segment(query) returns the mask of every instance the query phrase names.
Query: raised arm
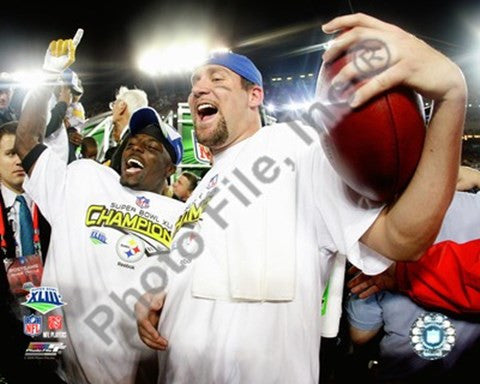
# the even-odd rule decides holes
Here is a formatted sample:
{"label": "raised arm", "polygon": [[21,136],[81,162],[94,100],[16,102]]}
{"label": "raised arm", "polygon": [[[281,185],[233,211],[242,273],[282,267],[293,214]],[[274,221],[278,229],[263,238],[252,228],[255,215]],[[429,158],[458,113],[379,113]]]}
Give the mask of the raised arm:
{"label": "raised arm", "polygon": [[[16,139],[15,148],[19,156],[23,160],[42,140],[45,131],[48,103],[51,93],[50,86],[43,86],[32,91],[22,112],[16,132]],[[83,34],[83,30],[79,29],[73,39],[52,41],[47,50],[43,67],[47,75],[47,82],[56,80],[61,72],[70,66],[75,60],[75,56],[76,46],[78,45]],[[30,175],[33,168],[33,164],[28,170]]]}
{"label": "raised arm", "polygon": [[50,87],[43,86],[32,91],[23,111],[22,112],[16,132],[15,149],[20,158],[23,160],[28,153],[38,144],[42,142],[46,124],[48,103],[51,93]]}
{"label": "raised arm", "polygon": [[[427,130],[423,153],[416,171],[408,187],[395,203],[383,211],[361,240],[372,249],[394,260],[413,260],[418,258],[434,240],[453,195],[456,186],[467,95],[465,80],[460,70],[454,63],[419,39],[395,26],[362,14],[355,14],[336,18],[323,26],[325,32],[330,33],[341,30],[346,31],[335,39],[333,46],[324,55],[324,60],[331,61],[347,49],[367,39],[380,40],[386,45],[390,54],[390,65],[383,71],[369,79],[355,94],[351,106],[356,107],[383,91],[399,85],[411,87],[424,96],[434,100],[433,113]],[[345,83],[361,75],[353,64],[345,67],[333,81]]]}
{"label": "raised arm", "polygon": [[51,117],[49,122],[46,128],[45,137],[49,136],[61,128],[65,118],[68,107],[71,103],[72,97],[71,89],[67,86],[61,86],[57,102],[51,111]]}

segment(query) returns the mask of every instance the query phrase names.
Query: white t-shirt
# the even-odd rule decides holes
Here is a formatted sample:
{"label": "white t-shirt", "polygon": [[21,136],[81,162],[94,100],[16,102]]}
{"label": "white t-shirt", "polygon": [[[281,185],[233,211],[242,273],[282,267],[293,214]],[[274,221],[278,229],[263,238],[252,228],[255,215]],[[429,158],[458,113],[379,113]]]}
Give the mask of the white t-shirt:
{"label": "white t-shirt", "polygon": [[[382,272],[389,264],[383,257],[374,254],[362,255],[358,240],[374,221],[382,207],[367,207],[367,202],[347,191],[324,156],[318,138],[311,128],[303,127],[312,141],[309,145],[287,124],[264,127],[254,135],[215,157],[213,167],[204,177],[187,203],[184,226],[176,233],[171,255],[178,265],[187,265],[183,271],[172,276],[159,327],[159,332],[169,340],[167,352],[160,352],[161,383],[317,383],[319,374],[320,320],[321,301],[325,283],[337,251],[347,255],[351,262],[370,274]],[[228,299],[232,291],[229,279],[228,239],[238,236],[245,240],[245,249],[251,249],[248,237],[259,244],[258,258],[264,257],[268,244],[257,238],[257,233],[251,230],[249,223],[256,228],[257,213],[265,207],[254,205],[266,188],[275,188],[275,180],[271,181],[275,173],[293,172],[295,181],[294,221],[284,223],[284,231],[269,239],[273,243],[290,230],[294,231],[295,252],[294,297],[292,301],[274,302],[251,302]],[[203,252],[190,263],[181,255],[177,240],[193,229],[203,241]],[[205,212],[201,213],[200,220],[195,220],[205,198],[217,186],[220,190],[209,203],[228,226],[223,228],[219,219]],[[220,293],[221,299],[210,299],[193,292],[193,283],[203,275],[209,280],[206,285],[212,292],[212,297]],[[252,173],[252,166],[257,161],[265,161],[267,157],[272,161],[263,162],[261,176]],[[232,184],[251,202],[246,209],[246,200],[234,196]],[[229,231],[239,221],[243,222],[243,233]],[[282,221],[282,207],[278,206],[278,220]],[[240,181],[240,173],[251,183]],[[282,188],[278,188],[278,194],[286,193]]]}
{"label": "white t-shirt", "polygon": [[464,243],[479,238],[479,218],[478,213],[480,210],[480,192],[475,194],[466,192],[461,192],[457,191],[446,213],[443,224],[435,241],[435,243],[441,242],[447,240],[453,240],[458,243]]}
{"label": "white t-shirt", "polygon": [[41,286],[57,287],[66,305],[62,307],[67,334],[67,347],[64,352],[65,370],[69,383],[147,383],[155,380],[157,364],[155,353],[141,342],[138,335],[133,310],[137,297],[148,289],[163,285],[163,267],[155,254],[156,250],[165,251],[170,241],[170,231],[183,206],[180,202],[151,192],[137,191],[121,186],[116,172],[91,160],[78,160],[68,166],[48,148],[38,158],[31,177],[23,184],[52,226],[51,242]]}

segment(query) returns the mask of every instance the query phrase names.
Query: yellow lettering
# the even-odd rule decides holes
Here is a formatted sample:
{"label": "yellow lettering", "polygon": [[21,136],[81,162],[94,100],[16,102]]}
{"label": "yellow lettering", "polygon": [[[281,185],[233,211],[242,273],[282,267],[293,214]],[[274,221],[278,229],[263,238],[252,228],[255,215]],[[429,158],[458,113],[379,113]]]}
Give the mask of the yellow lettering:
{"label": "yellow lettering", "polygon": [[97,220],[94,216],[98,213],[105,209],[105,206],[95,205],[93,205],[89,207],[87,211],[85,223],[87,227],[96,225]]}
{"label": "yellow lettering", "polygon": [[199,220],[201,213],[202,215],[203,210],[201,207],[197,208],[195,204],[192,204],[191,208],[189,209],[188,216],[188,221],[191,222],[195,222]]}
{"label": "yellow lettering", "polygon": [[105,206],[93,205],[88,208],[85,221],[87,226],[99,226],[121,228],[136,232],[144,235],[160,243],[166,247],[169,248],[171,244],[171,234],[169,230],[161,225],[138,215],[133,215],[112,209],[108,210]]}
{"label": "yellow lettering", "polygon": [[138,217],[138,215],[134,215],[132,216],[128,213],[126,213],[123,218],[123,223],[122,221],[121,227],[127,228],[134,227],[137,225]]}
{"label": "yellow lettering", "polygon": [[114,212],[114,214],[110,221],[109,221],[107,225],[113,227],[120,227],[122,224],[123,215],[122,212],[118,211],[116,212]]}
{"label": "yellow lettering", "polygon": [[103,226],[101,225],[110,226],[109,221],[111,220],[112,216],[115,212],[114,210],[107,210],[105,209],[101,211],[96,223],[97,226]]}

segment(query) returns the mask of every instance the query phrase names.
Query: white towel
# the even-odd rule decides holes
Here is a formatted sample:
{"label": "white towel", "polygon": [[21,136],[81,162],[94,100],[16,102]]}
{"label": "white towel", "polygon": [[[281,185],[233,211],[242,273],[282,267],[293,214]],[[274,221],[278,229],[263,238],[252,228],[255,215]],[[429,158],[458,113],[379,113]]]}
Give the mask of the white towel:
{"label": "white towel", "polygon": [[[195,267],[192,289],[192,294],[196,297],[245,301],[292,301],[295,295],[296,232],[296,170],[282,165],[285,155],[285,148],[266,148],[275,145],[275,137],[270,137],[274,130],[267,130],[256,134],[247,141],[233,159],[228,159],[231,163],[228,168],[221,164],[218,180],[234,180],[232,173],[236,167],[249,180],[254,181],[261,192],[260,196],[249,195],[250,205],[246,206],[232,195],[225,187],[212,199],[211,206],[216,206],[223,199],[228,199],[228,204],[221,212],[229,226],[220,234],[226,238],[225,254],[217,247],[213,247],[218,254],[212,255],[201,255]],[[262,153],[268,153],[270,158],[274,163],[267,174],[272,175],[276,166],[280,171],[277,178],[270,183],[260,183],[253,171],[253,165],[260,158]],[[206,247],[214,239],[208,238],[206,242]],[[208,217],[204,216],[205,220],[203,225],[208,225]]]}
{"label": "white towel", "polygon": [[332,338],[337,336],[339,330],[340,320],[342,312],[342,302],[343,292],[346,261],[346,257],[342,254],[338,253],[335,257],[334,265],[333,265],[329,280],[327,300],[325,313],[322,317],[322,327],[321,331],[322,337]]}
{"label": "white towel", "polygon": [[278,178],[271,183],[263,186],[262,195],[232,221],[227,231],[227,253],[230,282],[230,292],[233,300],[272,301],[286,301],[293,300],[295,287],[295,263],[296,243],[295,239],[296,223],[296,193],[295,172],[282,168]]}

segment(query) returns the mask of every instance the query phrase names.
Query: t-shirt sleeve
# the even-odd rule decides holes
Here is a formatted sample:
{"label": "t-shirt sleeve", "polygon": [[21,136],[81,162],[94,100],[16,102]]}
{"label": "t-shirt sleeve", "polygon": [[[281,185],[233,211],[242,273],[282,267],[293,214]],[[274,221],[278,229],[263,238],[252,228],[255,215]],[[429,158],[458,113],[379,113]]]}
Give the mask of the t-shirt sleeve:
{"label": "t-shirt sleeve", "polygon": [[358,329],[366,331],[377,330],[383,326],[383,320],[382,307],[379,305],[377,295],[373,295],[365,299],[361,299],[355,295],[351,295],[347,301],[346,308],[347,317],[350,325]]}
{"label": "t-shirt sleeve", "polygon": [[383,272],[390,265],[391,261],[360,243],[359,239],[373,223],[383,208],[381,204],[373,202],[359,195],[345,185],[327,160],[319,143],[317,143],[313,153],[313,195],[318,213],[318,223],[320,227],[322,221],[327,228],[336,250],[346,255],[349,261],[366,274],[373,275]]}
{"label": "t-shirt sleeve", "polygon": [[480,215],[477,213],[480,212],[480,193],[476,194],[456,191],[454,196],[443,221],[441,228],[435,242],[438,243],[447,240],[455,241],[457,243],[463,243],[480,238]]}
{"label": "t-shirt sleeve", "polygon": [[33,169],[30,177],[26,177],[23,186],[26,191],[38,206],[45,218],[51,223],[55,222],[55,218],[64,218],[65,206],[65,193],[67,177],[67,166],[66,162],[60,159],[50,148],[46,148],[39,156]]}
{"label": "t-shirt sleeve", "polygon": [[62,123],[60,128],[51,134],[47,137],[45,137],[43,141],[45,145],[46,145],[54,151],[56,156],[66,163],[67,163],[68,159],[68,150],[69,146],[68,135],[65,127],[63,123]]}

